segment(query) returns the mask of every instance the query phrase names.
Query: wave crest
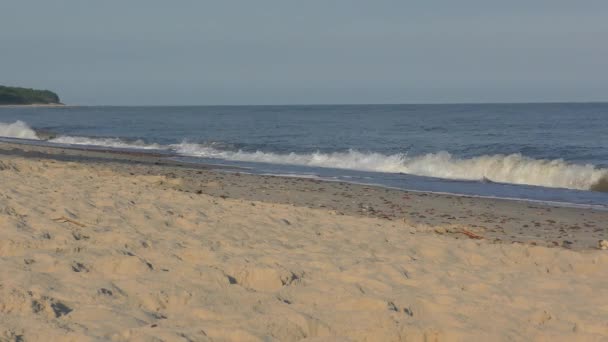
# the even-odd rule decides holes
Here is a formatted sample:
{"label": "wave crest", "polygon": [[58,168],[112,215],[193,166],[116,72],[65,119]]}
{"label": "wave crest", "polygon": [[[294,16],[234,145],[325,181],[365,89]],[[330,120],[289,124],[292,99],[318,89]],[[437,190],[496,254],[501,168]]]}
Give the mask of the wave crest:
{"label": "wave crest", "polygon": [[9,124],[0,122],[0,136],[5,137],[15,138],[28,139],[39,140],[39,138],[34,130],[28,126],[25,122],[19,120]]}
{"label": "wave crest", "polygon": [[432,153],[420,156],[410,157],[405,154],[386,155],[378,153],[365,153],[354,150],[346,152],[299,154],[294,153],[282,154],[261,152],[225,151],[218,150],[211,147],[188,143],[173,146],[176,152],[184,155],[240,161],[271,163],[358,170],[363,171],[398,173],[449,179],[484,181],[586,190],[608,191],[608,170],[599,168],[589,164],[583,165],[568,163],[561,159],[553,160],[539,160],[517,154],[505,155],[487,155],[470,158],[457,158],[446,152]]}
{"label": "wave crest", "polygon": [[561,159],[553,160],[533,159],[519,154],[482,156],[466,159],[455,158],[446,152],[440,152],[410,159],[404,162],[405,172],[418,175],[452,179],[479,180],[489,180],[494,182],[520,184],[587,190],[592,189],[595,184],[608,175],[608,170],[598,168],[591,164],[582,165],[568,163]]}

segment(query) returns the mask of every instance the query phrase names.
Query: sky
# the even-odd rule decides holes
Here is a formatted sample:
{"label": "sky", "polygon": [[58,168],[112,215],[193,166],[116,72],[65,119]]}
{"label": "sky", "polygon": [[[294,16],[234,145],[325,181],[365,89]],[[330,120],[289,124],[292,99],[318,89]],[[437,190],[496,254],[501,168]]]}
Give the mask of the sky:
{"label": "sky", "polygon": [[0,5],[0,84],[56,90],[65,103],[84,105],[190,105],[415,103],[608,101],[608,1],[573,0],[443,0],[410,1],[402,0],[219,0],[215,1],[197,0],[1,0]]}

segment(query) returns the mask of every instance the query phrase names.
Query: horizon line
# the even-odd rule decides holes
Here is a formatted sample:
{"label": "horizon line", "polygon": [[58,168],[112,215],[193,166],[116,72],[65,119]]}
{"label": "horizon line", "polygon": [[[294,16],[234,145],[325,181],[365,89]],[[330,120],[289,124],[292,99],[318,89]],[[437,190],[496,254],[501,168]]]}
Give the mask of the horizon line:
{"label": "horizon line", "polygon": [[[402,103],[311,103],[307,104],[303,103],[287,104],[68,104],[64,104],[65,107],[252,107],[257,106],[261,107],[298,106],[378,106],[385,105],[389,106],[408,105],[522,105],[545,104],[607,104],[608,100],[594,100],[590,101],[538,101],[512,102],[508,101],[502,102],[448,102],[426,103],[422,102]],[[60,108],[64,106],[56,106]]]}

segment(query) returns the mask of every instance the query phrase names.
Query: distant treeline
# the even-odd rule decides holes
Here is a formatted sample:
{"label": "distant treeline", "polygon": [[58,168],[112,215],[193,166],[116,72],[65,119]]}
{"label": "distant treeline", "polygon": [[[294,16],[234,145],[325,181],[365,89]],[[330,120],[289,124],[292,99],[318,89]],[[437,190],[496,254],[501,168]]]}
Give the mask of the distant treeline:
{"label": "distant treeline", "polygon": [[60,104],[59,96],[54,92],[47,90],[39,90],[26,88],[16,87],[0,86],[0,105],[16,105],[39,104]]}

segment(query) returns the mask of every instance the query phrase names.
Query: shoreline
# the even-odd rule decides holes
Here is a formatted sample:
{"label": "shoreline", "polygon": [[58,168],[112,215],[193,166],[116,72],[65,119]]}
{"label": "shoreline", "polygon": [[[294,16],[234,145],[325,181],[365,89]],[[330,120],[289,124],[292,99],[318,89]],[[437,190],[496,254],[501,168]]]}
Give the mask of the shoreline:
{"label": "shoreline", "polygon": [[488,195],[479,195],[437,191],[432,191],[400,188],[381,184],[350,181],[340,179],[336,180],[306,175],[278,174],[247,172],[247,168],[219,163],[195,163],[186,161],[174,160],[175,155],[161,150],[143,150],[124,148],[118,148],[114,149],[103,146],[88,146],[84,145],[56,146],[47,144],[45,140],[30,140],[6,137],[0,137],[0,150],[4,150],[5,154],[7,150],[22,151],[13,154],[26,156],[38,153],[38,154],[62,160],[93,160],[97,159],[120,160],[132,162],[142,162],[146,163],[153,159],[155,163],[194,168],[229,170],[255,176],[266,176],[315,180],[325,182],[352,184],[363,186],[368,186],[412,193],[420,193],[471,198],[491,199],[501,201],[513,201],[550,206],[608,211],[608,205],[598,204],[589,204],[573,202],[512,197],[503,197]]}
{"label": "shoreline", "polygon": [[603,208],[568,206],[546,202],[460,195],[441,193],[404,190],[371,185],[322,180],[318,179],[249,174],[236,167],[185,163],[171,160],[162,154],[153,153],[81,148],[64,148],[6,142],[0,141],[0,155],[20,156],[30,159],[50,159],[106,167],[119,174],[160,176],[178,180],[175,184],[167,183],[163,188],[223,198],[231,198],[311,208],[320,208],[340,214],[379,218],[384,220],[404,222],[424,231],[447,235],[457,238],[466,238],[461,231],[467,230],[496,243],[517,243],[583,250],[596,248],[598,239],[608,239],[608,232],[602,222],[608,222],[608,212]]}

